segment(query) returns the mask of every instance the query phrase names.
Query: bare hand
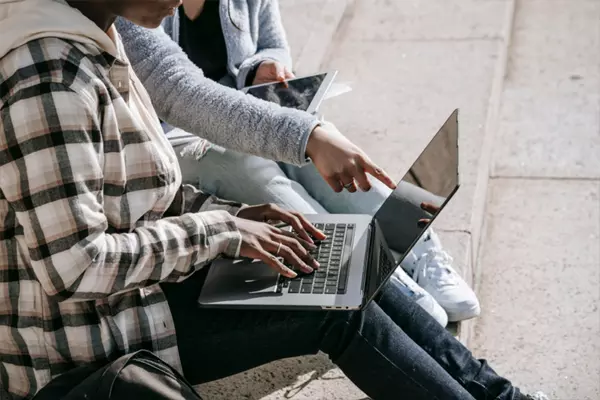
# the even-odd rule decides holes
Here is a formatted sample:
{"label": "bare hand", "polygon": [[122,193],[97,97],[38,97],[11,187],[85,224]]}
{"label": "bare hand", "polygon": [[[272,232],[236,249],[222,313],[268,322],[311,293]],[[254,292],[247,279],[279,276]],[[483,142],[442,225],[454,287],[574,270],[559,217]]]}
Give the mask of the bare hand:
{"label": "bare hand", "polygon": [[283,82],[286,80],[294,78],[294,74],[289,71],[284,65],[276,61],[272,60],[266,60],[261,63],[258,68],[253,82],[253,85],[263,84],[267,83],[276,82]]}
{"label": "bare hand", "polygon": [[[240,256],[253,259],[259,259],[284,276],[291,278],[297,277],[297,273],[288,268],[278,257],[281,257],[290,265],[306,273],[311,273],[320,266],[308,252],[316,248],[308,235],[307,230],[317,238],[321,239],[325,236],[315,228],[309,228],[310,223],[300,216],[284,211],[273,205],[264,205],[245,208],[241,210],[236,218],[236,225],[242,236],[242,243],[240,251]],[[310,241],[303,239],[291,232],[286,231],[263,222],[268,220],[280,220],[290,224],[297,231],[303,231],[303,236],[308,237]]]}
{"label": "bare hand", "polygon": [[371,186],[367,174],[371,175],[382,182],[391,189],[395,189],[396,185],[386,173],[369,159],[367,155],[338,131],[330,122],[316,128],[311,134],[307,146],[307,155],[312,159],[313,163],[319,172],[336,193],[346,189],[350,192],[357,192],[357,186],[364,191],[370,190]]}
{"label": "bare hand", "polygon": [[294,231],[301,239],[313,244],[312,236],[318,240],[325,240],[325,235],[312,224],[300,213],[292,211],[287,211],[274,204],[264,204],[262,205],[244,207],[238,214],[238,217],[255,221],[263,222],[272,221],[280,221],[292,227]]}

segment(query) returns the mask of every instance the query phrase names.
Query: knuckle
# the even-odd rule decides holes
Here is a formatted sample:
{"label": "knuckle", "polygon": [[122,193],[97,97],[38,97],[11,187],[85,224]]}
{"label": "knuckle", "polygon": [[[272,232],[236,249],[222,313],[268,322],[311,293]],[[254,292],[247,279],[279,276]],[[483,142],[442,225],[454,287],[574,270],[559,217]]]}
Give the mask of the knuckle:
{"label": "knuckle", "polygon": [[293,245],[295,251],[298,253],[304,254],[305,253],[305,249],[299,241],[296,241]]}
{"label": "knuckle", "polygon": [[289,255],[293,254],[291,248],[286,245],[282,245],[280,251],[281,253]]}

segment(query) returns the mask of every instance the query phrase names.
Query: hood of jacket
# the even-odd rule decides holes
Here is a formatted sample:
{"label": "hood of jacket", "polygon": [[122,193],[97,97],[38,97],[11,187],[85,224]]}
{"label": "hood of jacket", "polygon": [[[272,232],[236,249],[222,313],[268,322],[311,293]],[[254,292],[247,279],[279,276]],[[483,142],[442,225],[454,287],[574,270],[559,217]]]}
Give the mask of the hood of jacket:
{"label": "hood of jacket", "polygon": [[45,37],[55,37],[95,45],[103,50],[116,57],[118,56],[117,47],[111,38],[93,22],[76,9],[68,5],[65,0],[0,0],[0,58],[17,48],[30,41]]}

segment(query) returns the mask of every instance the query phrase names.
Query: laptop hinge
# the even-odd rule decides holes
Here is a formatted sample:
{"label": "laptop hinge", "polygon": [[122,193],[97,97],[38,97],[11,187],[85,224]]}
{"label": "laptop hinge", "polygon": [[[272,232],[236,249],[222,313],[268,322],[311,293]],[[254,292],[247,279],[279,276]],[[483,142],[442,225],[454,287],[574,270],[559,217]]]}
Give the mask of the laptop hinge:
{"label": "laptop hinge", "polygon": [[366,304],[369,299],[370,287],[373,275],[372,269],[374,264],[375,235],[375,223],[373,219],[369,224],[368,237],[368,242],[367,251],[365,257],[365,266],[366,266],[363,270],[363,284],[362,288],[363,292],[363,304]]}

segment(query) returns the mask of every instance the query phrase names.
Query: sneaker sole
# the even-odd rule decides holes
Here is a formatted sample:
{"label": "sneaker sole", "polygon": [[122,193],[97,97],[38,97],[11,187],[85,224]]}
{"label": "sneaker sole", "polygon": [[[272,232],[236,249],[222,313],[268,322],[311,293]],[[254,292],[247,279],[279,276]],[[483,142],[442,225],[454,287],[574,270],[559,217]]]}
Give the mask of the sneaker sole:
{"label": "sneaker sole", "polygon": [[470,309],[455,313],[451,313],[447,312],[448,318],[448,322],[458,322],[466,320],[472,319],[479,316],[481,311],[480,306],[476,305]]}

